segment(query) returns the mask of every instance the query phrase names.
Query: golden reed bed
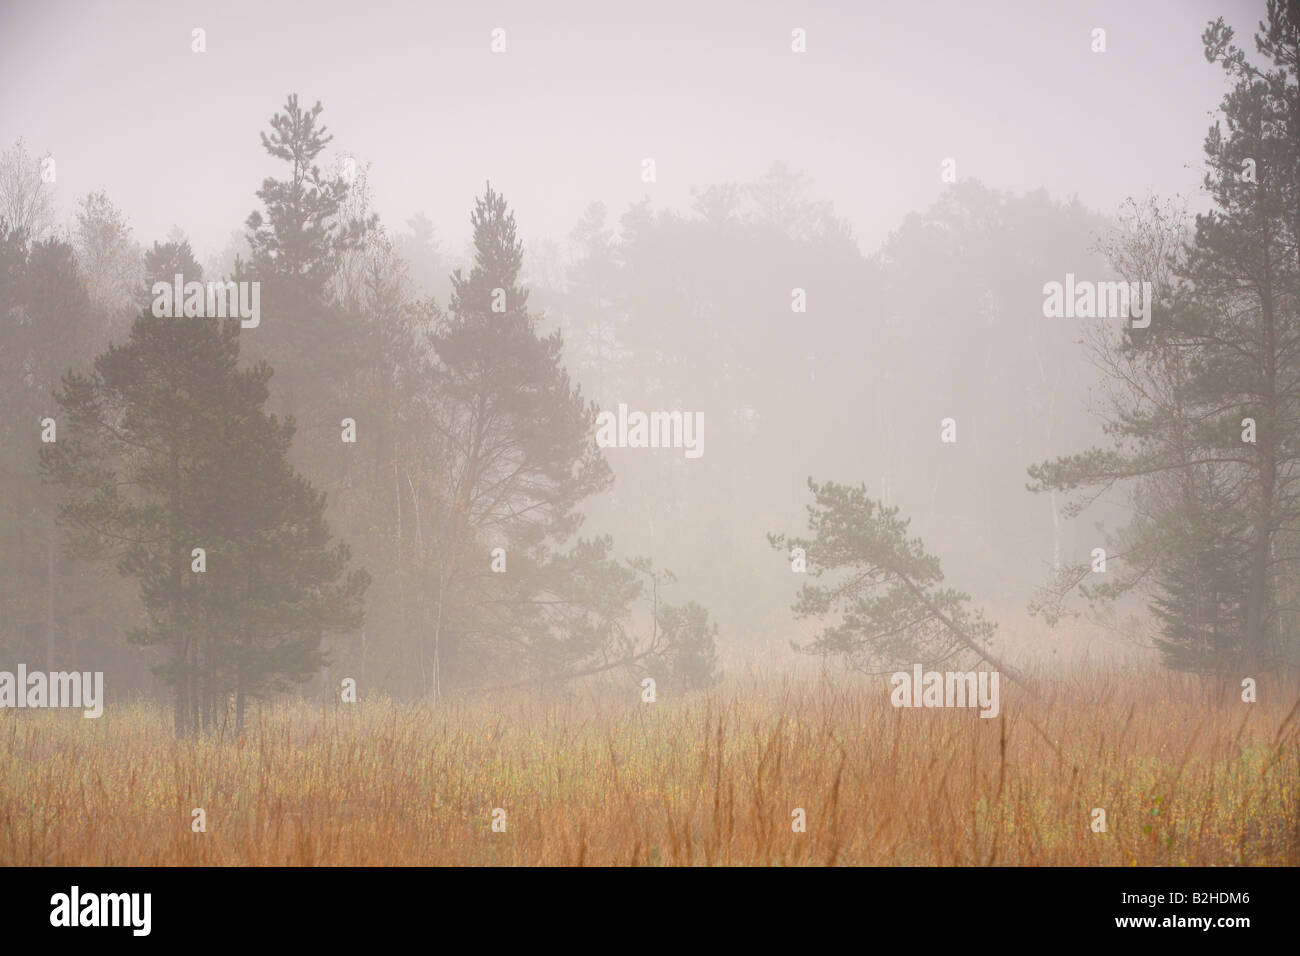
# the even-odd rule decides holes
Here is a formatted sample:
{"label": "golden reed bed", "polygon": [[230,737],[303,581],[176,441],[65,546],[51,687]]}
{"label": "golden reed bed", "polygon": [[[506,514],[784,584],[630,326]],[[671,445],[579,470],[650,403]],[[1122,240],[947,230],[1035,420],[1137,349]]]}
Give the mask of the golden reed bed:
{"label": "golden reed bed", "polygon": [[[109,710],[97,721],[66,712],[0,712],[0,863],[7,865],[848,864],[891,865],[1296,865],[1300,860],[1300,693],[1293,683],[1260,680],[1258,703],[1242,703],[1239,689],[1160,671],[1089,671],[1036,680],[1037,700],[1005,683],[1000,717],[983,720],[970,710],[894,709],[886,677],[737,678],[706,695],[643,704],[633,683],[621,694],[607,686],[559,695],[517,694],[423,706],[372,700],[325,709],[298,702],[254,709],[246,735],[174,742],[167,710],[142,705]],[[192,831],[193,810],[205,810],[207,832]],[[1106,832],[1093,832],[1094,807],[1106,812]],[[792,832],[795,808],[805,811],[806,833]],[[492,831],[493,810],[504,810],[505,832]]]}

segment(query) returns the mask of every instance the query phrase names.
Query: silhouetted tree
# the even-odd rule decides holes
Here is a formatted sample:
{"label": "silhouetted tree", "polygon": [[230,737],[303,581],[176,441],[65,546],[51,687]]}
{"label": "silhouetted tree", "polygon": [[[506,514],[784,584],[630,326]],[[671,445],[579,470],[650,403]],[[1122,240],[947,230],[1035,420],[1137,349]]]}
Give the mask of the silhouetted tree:
{"label": "silhouetted tree", "polygon": [[[1127,329],[1112,369],[1122,388],[1106,424],[1114,444],[1037,465],[1030,470],[1034,489],[1087,489],[1090,497],[1117,483],[1175,472],[1189,474],[1204,488],[1211,465],[1214,469],[1216,513],[1196,512],[1193,498],[1184,498],[1164,519],[1188,523],[1172,535],[1153,522],[1133,530],[1130,556],[1140,572],[1162,570],[1157,592],[1164,620],[1166,660],[1191,661],[1207,636],[1195,609],[1178,600],[1195,591],[1244,586],[1239,632],[1231,623],[1236,613],[1214,617],[1215,648],[1200,657],[1208,668],[1230,662],[1253,669],[1283,656],[1283,630],[1279,625],[1300,549],[1300,329],[1300,61],[1300,16],[1295,5],[1270,1],[1257,48],[1274,66],[1261,69],[1249,63],[1221,18],[1204,32],[1206,60],[1220,63],[1234,83],[1221,106],[1228,127],[1216,122],[1206,138],[1206,187],[1216,208],[1197,218],[1194,238],[1172,263],[1172,280],[1156,305],[1149,329]],[[1158,384],[1163,399],[1152,402],[1148,381]],[[1242,562],[1234,570],[1223,567],[1224,561]]]}
{"label": "silhouetted tree", "polygon": [[802,559],[811,579],[831,578],[829,584],[804,584],[794,608],[797,617],[818,619],[831,614],[843,614],[838,623],[829,626],[803,651],[840,657],[857,669],[874,673],[894,670],[917,663],[934,668],[953,660],[983,659],[1019,682],[1019,673],[993,654],[988,646],[997,626],[969,607],[970,596],[944,586],[939,560],[927,553],[919,539],[907,537],[908,521],[899,517],[898,508],[887,508],[868,498],[865,485],[854,487],[829,482],[821,485],[808,481],[816,503],[808,507],[810,539],[770,533],[768,542],[793,562]]}
{"label": "silhouetted tree", "polygon": [[[524,253],[504,198],[489,186],[473,211],[475,262],[469,274],[454,273],[449,313],[436,316],[432,341],[436,357],[436,410],[432,420],[439,436],[440,466],[426,471],[429,495],[424,532],[437,550],[428,587],[435,694],[446,676],[449,683],[482,681],[521,666],[562,671],[594,652],[593,636],[609,632],[598,605],[578,599],[574,584],[607,578],[606,595],[624,590],[605,541],[580,541],[568,555],[556,549],[577,532],[582,520],[576,504],[609,485],[613,477],[593,439],[596,410],[571,383],[562,363],[561,334],[539,335],[518,277]],[[508,563],[504,574],[491,571],[492,551],[499,547]]]}
{"label": "silhouetted tree", "polygon": [[[226,694],[235,693],[241,720],[244,697],[310,674],[321,662],[320,641],[324,632],[357,627],[368,575],[354,570],[340,583],[350,556],[345,544],[333,543],[323,518],[324,497],[286,463],[294,426],[263,412],[271,370],[265,363],[239,369],[239,319],[157,317],[147,311],[136,320],[126,344],[113,344],[95,360],[90,373],[69,372],[57,397],[62,419],[58,442],[41,447],[42,474],[66,492],[58,512],[78,555],[115,558],[119,573],[136,578],[147,621],[127,634],[132,642],[163,648],[167,656],[158,671],[174,688],[176,733],[211,725]],[[206,571],[195,570],[196,548],[206,551]]]}

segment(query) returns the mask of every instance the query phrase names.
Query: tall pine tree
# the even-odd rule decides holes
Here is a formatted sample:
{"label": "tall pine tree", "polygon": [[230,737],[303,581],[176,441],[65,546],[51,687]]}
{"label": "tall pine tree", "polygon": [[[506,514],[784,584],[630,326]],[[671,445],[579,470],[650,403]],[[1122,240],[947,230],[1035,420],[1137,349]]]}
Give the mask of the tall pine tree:
{"label": "tall pine tree", "polygon": [[[1125,585],[1151,585],[1167,660],[1254,669],[1289,656],[1295,596],[1289,586],[1300,551],[1300,225],[1300,6],[1271,0],[1255,46],[1272,66],[1253,65],[1220,18],[1203,35],[1207,60],[1221,64],[1233,84],[1222,104],[1223,118],[1207,134],[1205,187],[1216,208],[1197,218],[1194,238],[1172,263],[1172,281],[1154,308],[1150,328],[1126,330],[1116,381],[1126,395],[1106,423],[1114,445],[1040,464],[1030,469],[1034,489],[1100,489],[1138,478],[1136,504],[1158,519],[1129,529],[1127,554],[1134,569]],[[1175,508],[1150,499],[1156,476],[1178,473],[1205,488],[1212,468],[1218,492],[1178,497]],[[1221,595],[1211,616],[1181,599],[1196,592]],[[1154,378],[1175,365],[1179,374],[1162,382]],[[1163,391],[1168,400],[1150,401],[1152,391]],[[1213,500],[1212,514],[1197,505]],[[1076,584],[1086,576],[1066,575]]]}
{"label": "tall pine tree", "polygon": [[137,580],[146,618],[127,639],[164,651],[158,671],[173,688],[176,733],[212,727],[233,694],[241,721],[246,697],[309,675],[321,664],[321,635],[357,627],[368,576],[361,570],[344,573],[350,557],[346,545],[333,542],[323,519],[324,497],[286,463],[295,426],[265,413],[271,369],[264,363],[239,369],[239,319],[157,317],[147,310],[135,321],[126,344],[113,344],[95,360],[90,373],[69,372],[56,398],[60,409],[59,441],[41,447],[42,473],[66,492],[59,511],[74,550],[85,557],[115,558],[118,571]]}
{"label": "tall pine tree", "polygon": [[505,199],[489,186],[472,213],[476,259],[469,275],[455,272],[449,312],[436,318],[432,340],[436,360],[436,409],[433,418],[439,437],[440,463],[426,474],[436,509],[425,509],[426,528],[437,551],[431,562],[426,611],[434,693],[445,686],[493,682],[523,670],[560,672],[607,650],[615,620],[638,590],[633,573],[610,560],[610,540],[578,541],[567,553],[557,550],[580,529],[579,502],[609,485],[613,477],[594,440],[595,406],[585,401],[563,368],[561,334],[541,335],[519,278],[524,252]]}

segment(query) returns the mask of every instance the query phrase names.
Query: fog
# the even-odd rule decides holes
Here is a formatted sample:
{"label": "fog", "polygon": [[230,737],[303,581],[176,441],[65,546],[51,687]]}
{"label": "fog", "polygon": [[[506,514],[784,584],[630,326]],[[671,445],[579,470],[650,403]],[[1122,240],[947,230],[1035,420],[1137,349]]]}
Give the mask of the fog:
{"label": "fog", "polygon": [[[1246,43],[1263,11],[1253,2],[851,4],[339,3],[10,3],[0,15],[0,143],[56,160],[47,235],[77,247],[82,275],[98,276],[78,210],[84,196],[102,190],[126,225],[122,267],[88,293],[99,318],[50,369],[31,374],[31,355],[11,350],[5,365],[11,447],[25,441],[4,472],[13,505],[6,641],[38,660],[124,668],[116,687],[158,690],[147,649],[122,666],[119,636],[138,621],[134,584],[45,537],[54,491],[36,488],[35,428],[60,375],[127,337],[133,316],[153,298],[142,255],[156,243],[187,239],[206,279],[226,278],[256,258],[245,233],[263,180],[285,172],[258,140],[294,93],[334,137],[315,163],[350,183],[344,212],[379,216],[371,232],[396,280],[394,311],[452,312],[452,271],[476,265],[471,213],[488,184],[507,201],[524,248],[520,280],[539,335],[562,334],[562,367],[600,411],[676,410],[702,419],[698,457],[677,448],[602,447],[614,480],[576,503],[582,526],[553,539],[609,534],[618,560],[643,556],[677,576],[667,599],[708,609],[724,671],[759,661],[793,667],[790,643],[814,637],[817,625],[791,612],[802,582],[767,534],[803,534],[810,479],[856,485],[903,516],[954,586],[1000,625],[993,644],[1021,663],[1151,656],[1146,608],[1132,599],[1053,630],[1026,610],[1057,568],[1084,561],[1133,515],[1125,492],[1110,489],[1080,517],[1068,513],[1066,494],[1029,492],[1029,466],[1104,443],[1090,337],[1129,318],[1044,317],[1045,283],[1122,278],[1105,250],[1122,232],[1125,201],[1182,199],[1190,213],[1205,210],[1203,140],[1229,83],[1201,48],[1206,23],[1221,15]],[[346,464],[336,422],[352,414],[363,449],[379,414],[341,383],[353,370],[312,357],[343,346],[309,320],[300,339],[274,339],[293,310],[266,305],[260,326],[241,330],[242,358],[271,362],[271,408],[299,424],[289,460],[328,498],[325,520],[372,576],[363,616],[328,637],[330,680],[355,672],[392,694],[429,693],[424,667],[435,617],[423,564],[441,546],[429,528],[440,468],[401,470],[427,447],[399,414],[385,424],[382,458]],[[518,676],[499,650],[460,672],[469,688]],[[342,299],[362,288],[369,261],[359,252],[334,276]],[[506,552],[538,545],[525,531],[500,531]],[[392,514],[367,510],[392,492]],[[473,546],[496,546],[498,525]]]}
{"label": "fog", "polygon": [[[1206,66],[1198,41],[1207,21],[1219,16],[1247,35],[1261,14],[1254,4],[1213,2],[909,4],[672,3],[614,8],[602,3],[378,4],[364,7],[325,0],[309,8],[251,2],[93,5],[60,2],[6,4],[0,46],[1,132],[60,158],[58,191],[64,212],[87,190],[108,188],[142,239],[162,236],[179,223],[199,251],[222,247],[271,163],[257,147],[256,129],[289,92],[324,102],[337,149],[372,163],[377,209],[394,228],[424,210],[449,248],[459,252],[468,240],[467,203],[489,178],[511,199],[527,239],[564,238],[590,200],[618,211],[649,194],[657,208],[689,208],[693,189],[759,178],[772,161],[783,160],[812,179],[814,192],[851,223],[863,254],[873,253],[910,212],[923,210],[939,197],[938,161],[957,157],[959,177],[1017,194],[1041,188],[1108,214],[1129,194],[1192,192],[1200,183],[1199,152],[1209,113],[1223,92],[1221,73]],[[646,190],[638,164],[647,155],[657,159],[658,182]],[[1087,37],[1095,26],[1107,30],[1106,54],[1092,54]],[[191,28],[207,30],[207,51],[199,57],[190,50]],[[507,54],[490,53],[490,30],[507,30]],[[807,30],[807,54],[791,56],[793,28]]]}

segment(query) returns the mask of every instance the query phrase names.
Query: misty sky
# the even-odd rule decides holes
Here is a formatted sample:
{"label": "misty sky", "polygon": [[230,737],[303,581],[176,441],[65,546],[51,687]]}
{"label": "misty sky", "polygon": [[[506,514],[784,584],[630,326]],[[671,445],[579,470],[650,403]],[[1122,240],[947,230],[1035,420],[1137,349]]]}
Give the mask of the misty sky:
{"label": "misty sky", "polygon": [[[565,236],[589,201],[604,200],[615,215],[648,193],[657,205],[688,207],[693,186],[757,179],[773,160],[784,160],[813,180],[812,196],[832,200],[869,252],[910,212],[926,207],[940,192],[939,163],[954,156],[959,176],[1018,193],[1039,187],[1110,213],[1127,195],[1192,193],[1201,182],[1201,143],[1224,88],[1222,70],[1205,62],[1199,38],[1207,21],[1223,14],[1248,48],[1264,4],[1214,0],[832,3],[707,2],[314,3],[311,18],[289,5],[260,2],[177,2],[161,14],[153,3],[3,2],[0,6],[0,144],[24,137],[32,154],[55,154],[59,213],[66,220],[80,195],[102,187],[127,215],[137,240],[150,244],[178,223],[203,257],[218,252],[256,204],[254,189],[280,165],[262,151],[258,136],[290,91],[323,103],[335,150],[372,162],[371,183],[379,212],[398,231],[415,211],[427,212],[448,252],[463,250],[473,200],[489,177],[515,207],[524,237]],[[493,27],[507,29],[508,52],[488,51]],[[789,50],[794,26],[808,30],[808,53]],[[1092,28],[1107,30],[1107,53],[1089,51]],[[641,183],[642,158],[656,159],[658,183]],[[207,30],[207,53],[192,54],[190,30]]]}

